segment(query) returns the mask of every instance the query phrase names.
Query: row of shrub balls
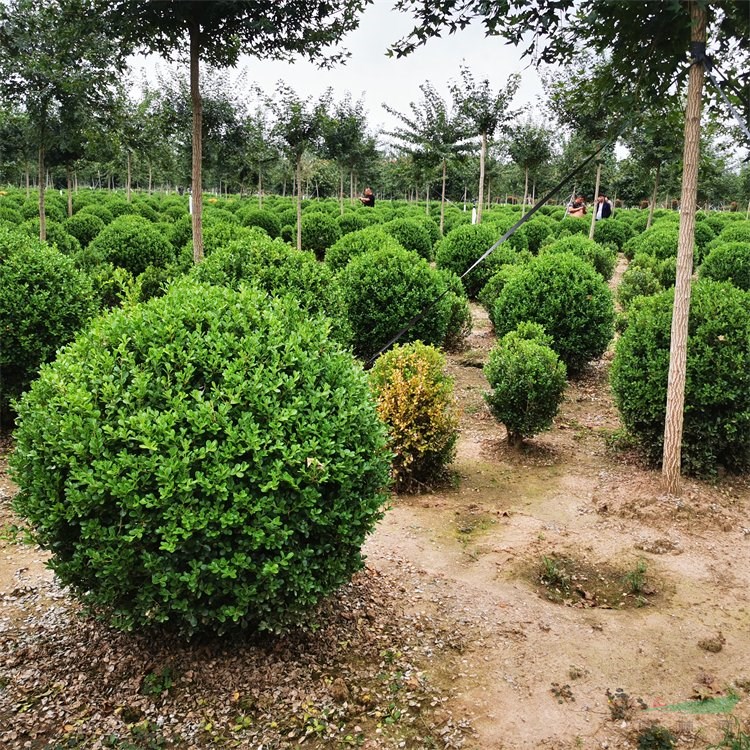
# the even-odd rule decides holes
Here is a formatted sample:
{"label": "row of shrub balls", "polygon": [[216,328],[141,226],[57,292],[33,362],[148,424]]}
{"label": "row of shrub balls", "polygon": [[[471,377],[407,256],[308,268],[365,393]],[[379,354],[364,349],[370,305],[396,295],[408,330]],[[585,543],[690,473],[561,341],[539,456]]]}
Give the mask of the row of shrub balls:
{"label": "row of shrub balls", "polygon": [[[204,218],[204,262],[194,266],[186,200],[177,196],[139,196],[130,203],[118,195],[83,190],[73,196],[73,216],[56,193],[48,197],[47,243],[37,240],[39,226],[23,191],[0,196],[0,408],[16,425],[12,468],[20,487],[15,508],[30,521],[57,574],[92,610],[122,628],[168,627],[181,633],[277,630],[296,622],[362,565],[361,545],[382,514],[387,489],[412,490],[429,485],[453,458],[458,422],[441,349],[460,348],[470,330],[469,299],[485,305],[499,340],[485,367],[491,388],[486,402],[516,442],[549,427],[569,376],[574,377],[611,345],[617,318],[609,286],[619,250],[632,259],[619,290],[621,332],[612,369],[612,386],[625,424],[655,461],[660,455],[677,225],[672,212],[619,211],[596,225],[595,240],[588,240],[589,221],[565,217],[563,208],[546,207],[472,271],[465,272],[519,217],[518,208],[492,207],[479,227],[455,206],[446,210],[445,237],[425,206],[383,202],[376,208],[342,207],[335,201],[309,202],[302,217],[303,251],[293,248],[295,207],[289,199],[207,201]],[[696,231],[698,279],[693,289],[683,463],[693,473],[748,469],[750,306],[742,274],[750,243],[750,222],[730,214],[701,215]],[[387,354],[375,357],[406,324],[425,311]]]}

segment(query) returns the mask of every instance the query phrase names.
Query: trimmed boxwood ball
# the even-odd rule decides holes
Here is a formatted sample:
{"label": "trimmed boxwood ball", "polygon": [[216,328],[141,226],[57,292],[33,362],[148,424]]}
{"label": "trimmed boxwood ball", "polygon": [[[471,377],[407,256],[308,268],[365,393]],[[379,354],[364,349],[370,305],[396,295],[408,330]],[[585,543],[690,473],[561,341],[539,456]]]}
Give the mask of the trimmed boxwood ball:
{"label": "trimmed boxwood ball", "polygon": [[623,310],[627,311],[635,298],[643,296],[650,296],[658,293],[664,289],[654,272],[651,268],[632,265],[624,272],[620,283],[617,288],[617,299]]}
{"label": "trimmed boxwood ball", "polygon": [[420,340],[426,344],[441,346],[446,338],[453,311],[446,280],[440,272],[432,268],[427,261],[413,253],[400,248],[367,252],[352,259],[339,276],[342,287],[348,318],[353,330],[353,347],[356,354],[365,359],[374,355],[414,317],[434,302],[434,306],[404,334],[400,342],[405,343]]}
{"label": "trimmed boxwood ball", "polygon": [[345,235],[326,251],[325,262],[333,271],[339,271],[345,267],[353,257],[360,255],[368,251],[403,248],[394,237],[388,233],[380,226],[373,226],[362,230],[358,230]]}
{"label": "trimmed boxwood ball", "polygon": [[553,347],[565,364],[570,375],[578,373],[592,360],[603,354],[613,336],[614,308],[611,293],[606,283],[590,264],[568,252],[537,257],[516,269],[505,282],[492,309],[491,318],[499,337],[511,331],[520,323],[526,321],[539,323],[553,339]]}
{"label": "trimmed boxwood ball", "polygon": [[430,488],[444,477],[447,466],[455,456],[455,448],[458,437],[458,419],[453,393],[453,379],[445,374],[446,359],[436,348],[418,342],[404,345],[397,345],[377,359],[370,373],[370,382],[377,399],[377,412],[388,428],[389,438],[388,447],[393,455],[392,470],[394,488],[400,493]]}
{"label": "trimmed boxwood ball", "polygon": [[105,225],[112,222],[114,218],[113,213],[103,205],[95,203],[82,206],[76,213],[85,214],[83,215],[90,214],[95,215],[103,221]]}
{"label": "trimmed boxwood ball", "polygon": [[[95,312],[91,284],[86,274],[76,269],[73,260],[37,240],[24,239],[0,260],[0,392],[0,414],[7,414],[11,400],[19,396],[36,376],[41,365],[54,359],[57,349],[70,341],[82,327],[86,325]],[[0,235],[0,246],[7,251],[7,244]]]}
{"label": "trimmed boxwood ball", "polygon": [[369,226],[369,221],[361,211],[357,212],[350,210],[339,216],[336,219],[341,231],[342,236],[349,233],[363,229]]}
{"label": "trimmed boxwood ball", "polygon": [[65,220],[63,227],[67,232],[78,240],[82,248],[87,247],[90,242],[104,229],[105,223],[101,218],[91,213],[84,213],[80,212]]}
{"label": "trimmed boxwood ball", "polygon": [[[460,225],[445,236],[438,244],[436,250],[436,267],[451,271],[460,277],[496,242],[499,237],[493,225]],[[461,279],[467,294],[473,300],[493,274],[504,264],[516,257],[515,251],[509,246],[501,245],[479,265]]]}
{"label": "trimmed boxwood ball", "polygon": [[501,337],[490,353],[484,371],[492,391],[485,393],[485,399],[494,417],[506,426],[509,444],[516,445],[550,427],[562,401],[566,384],[566,367],[549,345],[550,339],[539,324],[521,323],[518,328]]}
{"label": "trimmed boxwood ball", "polygon": [[300,310],[291,299],[271,300],[258,290],[183,283],[173,286],[167,296],[102,316],[49,366],[20,404],[12,471],[20,487],[15,509],[32,524],[37,541],[52,553],[49,565],[89,608],[125,630],[163,626],[185,635],[243,630],[278,630],[298,621],[313,606],[362,567],[361,544],[382,514],[389,469],[384,428],[376,414],[366,375],[350,355],[328,339],[326,323]]}
{"label": "trimmed boxwood ball", "polygon": [[234,242],[214,253],[192,269],[191,274],[199,281],[227,286],[238,290],[243,283],[256,285],[272,296],[292,295],[301,307],[310,313],[327,315],[331,322],[331,336],[342,344],[349,345],[353,333],[343,312],[344,304],[341,287],[332,270],[327,266],[318,262],[311,253],[296,250],[280,240],[271,240],[266,236],[249,238]]}
{"label": "trimmed boxwood ball", "polygon": [[558,222],[556,229],[557,235],[561,237],[570,235],[583,234],[587,236],[590,230],[590,216],[578,217],[566,216]]}
{"label": "trimmed boxwood ball", "polygon": [[[721,465],[731,471],[743,472],[750,469],[750,294],[726,282],[698,279],[693,285],[688,333],[684,422],[682,440],[682,466],[687,474],[715,475]],[[611,373],[611,380],[616,402],[627,430],[636,437],[649,459],[658,466],[662,459],[672,311],[675,290],[668,290],[656,296],[641,298],[630,307],[628,325],[617,345]]]}
{"label": "trimmed boxwood ball", "polygon": [[339,225],[335,218],[326,213],[318,211],[302,215],[301,230],[301,237],[302,249],[313,253],[319,260],[323,260],[327,251],[341,236]]}
{"label": "trimmed boxwood ball", "polygon": [[729,281],[738,287],[746,291],[750,291],[750,241],[746,243],[740,242],[732,242],[715,247],[705,259],[699,269],[699,276],[718,281]]}
{"label": "trimmed boxwood ball", "polygon": [[237,215],[243,225],[249,227],[259,227],[265,230],[269,237],[274,238],[279,237],[281,230],[281,224],[277,216],[273,211],[256,208],[248,208],[238,212]]}
{"label": "trimmed boxwood ball", "polygon": [[406,249],[414,252],[429,261],[432,260],[432,243],[428,231],[417,222],[406,218],[398,218],[390,221],[383,225],[383,229],[392,236]]}
{"label": "trimmed boxwood ball", "polygon": [[615,219],[611,219],[596,221],[594,239],[601,244],[611,244],[616,246],[618,251],[621,251],[626,241],[635,234],[628,224]]}
{"label": "trimmed boxwood ball", "polygon": [[616,252],[610,248],[604,247],[598,242],[581,235],[573,235],[560,238],[550,244],[543,247],[539,254],[569,252],[590,263],[605,281],[611,279],[617,260]]}
{"label": "trimmed boxwood ball", "polygon": [[105,227],[89,245],[89,249],[114,265],[124,268],[136,277],[149,266],[164,267],[176,257],[171,243],[146,218],[134,215],[122,215]]}

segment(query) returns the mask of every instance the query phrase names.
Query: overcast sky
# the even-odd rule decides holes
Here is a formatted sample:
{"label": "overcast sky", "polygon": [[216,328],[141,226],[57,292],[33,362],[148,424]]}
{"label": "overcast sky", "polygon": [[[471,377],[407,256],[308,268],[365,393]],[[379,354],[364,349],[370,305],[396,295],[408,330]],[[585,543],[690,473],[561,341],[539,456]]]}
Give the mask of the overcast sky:
{"label": "overcast sky", "polygon": [[[477,82],[487,77],[496,91],[503,86],[512,72],[522,73],[522,83],[513,104],[535,104],[544,96],[539,76],[527,60],[521,61],[519,51],[496,37],[485,37],[481,25],[477,24],[455,34],[432,40],[407,58],[389,58],[385,55],[388,46],[408,33],[415,24],[410,16],[394,11],[392,0],[376,0],[364,13],[358,29],[346,37],[343,44],[352,54],[347,63],[332,70],[322,70],[304,60],[290,64],[243,57],[237,69],[247,69],[248,81],[257,82],[267,93],[272,93],[277,81],[283,80],[301,96],[318,96],[328,87],[332,87],[336,99],[340,99],[348,90],[354,100],[364,99],[373,131],[392,128],[398,123],[381,107],[384,102],[399,112],[409,113],[409,102],[421,99],[419,85],[429,80],[443,96],[448,97],[448,81],[458,78],[461,64],[467,64]],[[156,57],[149,57],[147,67],[162,65]],[[137,71],[143,66],[142,57],[133,67]]]}

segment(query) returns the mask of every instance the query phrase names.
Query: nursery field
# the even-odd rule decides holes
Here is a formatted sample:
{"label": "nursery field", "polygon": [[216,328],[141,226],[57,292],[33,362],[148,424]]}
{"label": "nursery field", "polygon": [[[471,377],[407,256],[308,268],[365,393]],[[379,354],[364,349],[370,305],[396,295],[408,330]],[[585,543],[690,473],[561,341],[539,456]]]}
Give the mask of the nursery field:
{"label": "nursery field", "polygon": [[366,546],[367,568],[320,610],[315,627],[276,640],[178,643],[124,635],[78,616],[78,608],[44,568],[44,553],[23,543],[9,505],[14,489],[4,473],[0,479],[0,633],[0,743],[7,748],[317,747],[414,748],[705,748],[739,732],[737,721],[749,719],[750,643],[748,481],[725,477],[714,483],[687,480],[682,498],[663,496],[658,474],[647,469],[618,437],[619,421],[607,383],[611,350],[571,382],[553,427],[516,450],[506,445],[504,430],[490,415],[481,395],[487,387],[481,367],[495,338],[485,312],[473,304],[474,330],[464,351],[448,357],[461,410],[461,433],[450,485],[429,493],[393,497],[391,507]]}

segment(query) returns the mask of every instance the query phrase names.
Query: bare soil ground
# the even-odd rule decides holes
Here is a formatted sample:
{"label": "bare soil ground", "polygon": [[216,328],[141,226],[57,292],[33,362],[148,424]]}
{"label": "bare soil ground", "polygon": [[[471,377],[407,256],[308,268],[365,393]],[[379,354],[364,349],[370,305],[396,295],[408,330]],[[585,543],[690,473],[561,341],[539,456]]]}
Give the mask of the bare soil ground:
{"label": "bare soil ground", "polygon": [[[366,547],[368,567],[317,614],[316,626],[275,640],[185,644],[120,634],[84,617],[44,566],[45,553],[19,542],[9,504],[14,488],[0,471],[0,748],[316,747],[529,749],[637,748],[644,729],[657,723],[672,730],[678,748],[706,748],[720,741],[728,722],[750,720],[750,605],[747,582],[750,577],[750,488],[747,479],[724,477],[714,483],[685,480],[680,497],[664,495],[658,475],[612,439],[620,425],[608,388],[609,354],[571,384],[554,427],[517,451],[506,446],[504,430],[486,410],[482,395],[487,386],[481,367],[494,340],[487,317],[477,307],[469,351],[449,356],[463,428],[450,486],[422,495],[397,497]],[[733,713],[701,713],[714,706]]]}

